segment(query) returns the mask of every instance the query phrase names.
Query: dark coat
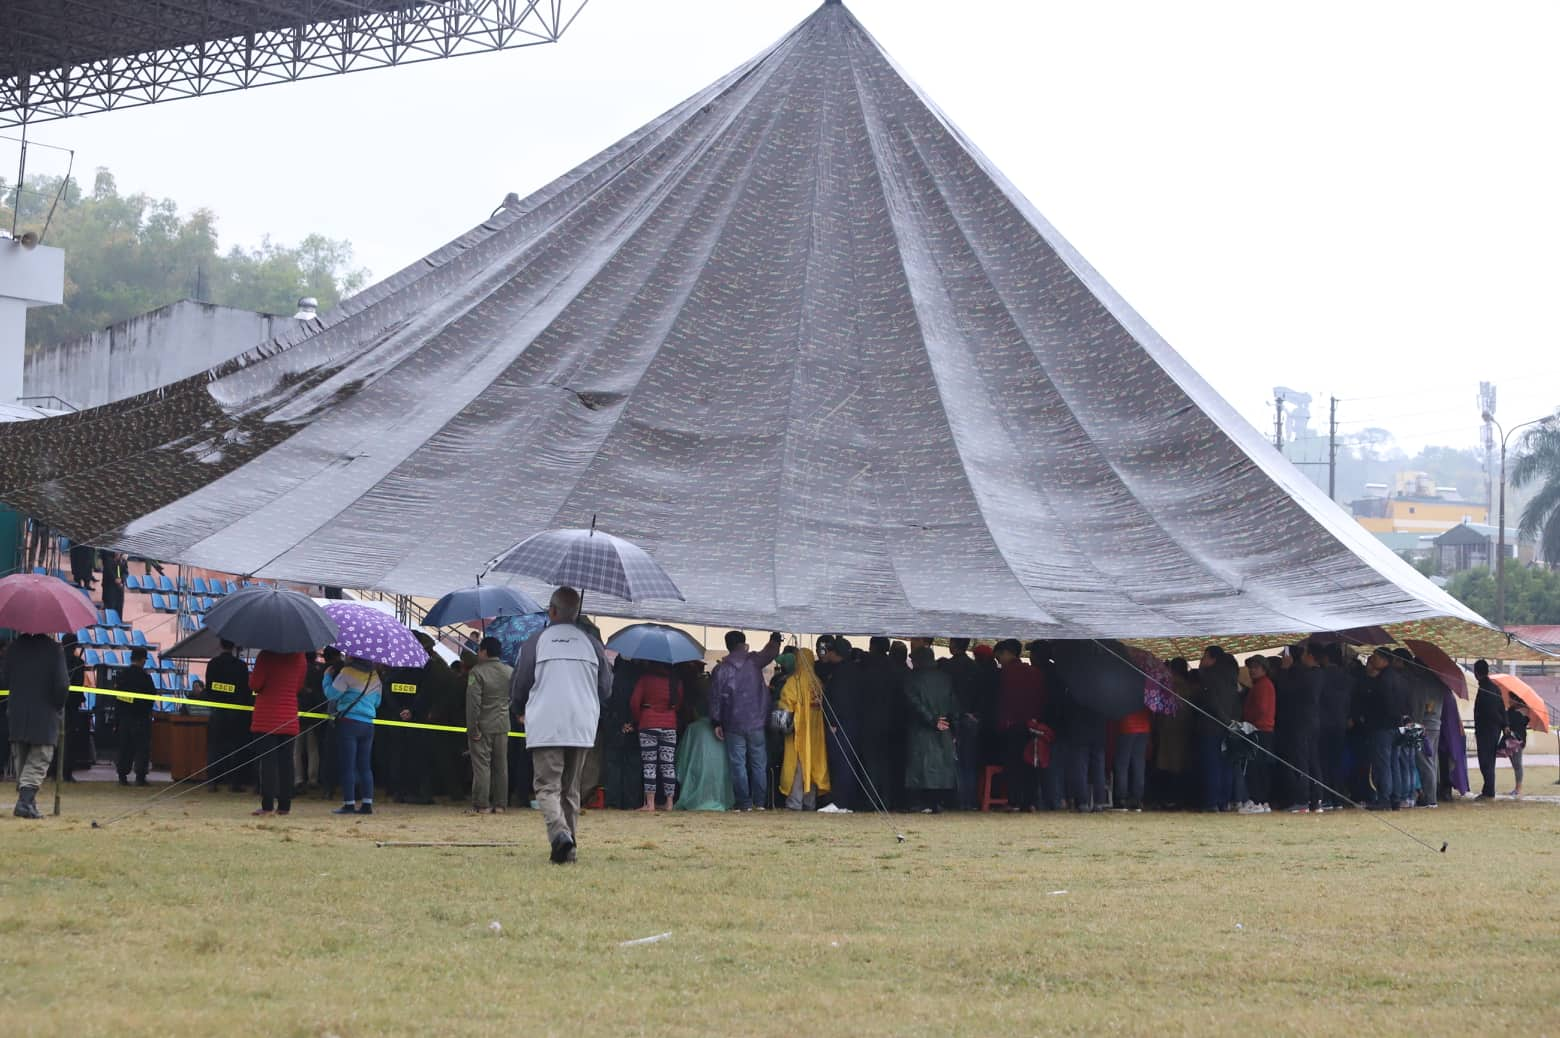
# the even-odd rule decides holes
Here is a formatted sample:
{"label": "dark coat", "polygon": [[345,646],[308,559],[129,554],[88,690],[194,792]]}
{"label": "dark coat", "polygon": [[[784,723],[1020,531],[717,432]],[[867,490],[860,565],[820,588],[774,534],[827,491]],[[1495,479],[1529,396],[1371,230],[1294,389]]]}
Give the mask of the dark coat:
{"label": "dark coat", "polygon": [[1506,725],[1507,713],[1499,688],[1487,680],[1479,683],[1474,702],[1474,716],[1476,739],[1494,740]]}
{"label": "dark coat", "polygon": [[1199,730],[1205,737],[1222,734],[1231,722],[1240,718],[1240,689],[1238,681],[1238,669],[1232,657],[1224,657],[1208,668],[1197,671],[1201,688],[1198,705],[1210,716],[1198,715]]}
{"label": "dark coat", "polygon": [[[940,670],[912,671],[904,689],[908,709],[908,723],[905,785],[907,789],[946,790],[957,787],[957,772],[952,723],[958,710],[950,675]],[[948,731],[937,731],[937,720],[944,717],[951,723]]]}
{"label": "dark coat", "polygon": [[[152,695],[157,694],[157,689],[149,673],[141,667],[127,667],[118,671],[115,677],[114,690]],[[143,719],[150,719],[153,712],[153,701],[145,699],[121,699],[116,701],[116,711],[121,717]]]}
{"label": "dark coat", "polygon": [[46,635],[21,635],[0,658],[0,685],[9,689],[8,719],[10,741],[32,745],[54,745],[58,741],[60,713],[66,703],[69,681],[64,654],[59,644]]}

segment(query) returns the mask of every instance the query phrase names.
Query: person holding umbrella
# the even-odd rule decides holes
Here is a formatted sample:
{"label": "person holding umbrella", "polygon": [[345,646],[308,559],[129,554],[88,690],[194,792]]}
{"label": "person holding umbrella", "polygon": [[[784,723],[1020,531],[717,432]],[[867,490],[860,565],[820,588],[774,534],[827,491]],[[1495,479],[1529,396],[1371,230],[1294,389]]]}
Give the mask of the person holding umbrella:
{"label": "person holding umbrella", "polygon": [[259,765],[261,806],[251,814],[256,816],[289,815],[294,788],[292,742],[299,734],[298,698],[307,678],[307,656],[302,652],[283,653],[264,650],[259,655],[248,680],[255,699],[250,731],[256,736],[256,753]]}
{"label": "person holding umbrella", "polygon": [[373,788],[372,753],[375,719],[382,693],[382,684],[371,664],[357,657],[348,657],[326,670],[322,678],[322,688],[335,716],[338,773],[343,803],[331,813],[338,815],[373,814]]}
{"label": "person holding umbrella", "polygon": [[612,673],[601,644],[578,625],[581,595],[566,585],[555,590],[548,607],[549,626],[528,640],[521,649],[511,684],[511,710],[525,719],[528,747],[532,755],[536,797],[546,825],[552,863],[563,864],[575,861],[581,776],[587,754],[594,745],[601,708],[611,695]]}
{"label": "person holding umbrella", "polygon": [[[21,635],[0,658],[0,686],[10,690],[7,712],[12,770],[16,777],[18,797],[14,812],[18,818],[41,818],[35,802],[37,791],[55,754],[56,743],[60,738],[60,713],[68,699],[70,679],[63,650],[49,634],[71,632],[94,623],[97,615],[89,600],[69,585],[48,575],[14,574],[0,579],[0,627],[11,627]],[[55,814],[59,814],[59,788],[56,784]],[[62,758],[61,773],[67,771]]]}
{"label": "person holding umbrella", "polygon": [[0,685],[10,690],[8,709],[11,767],[16,777],[17,799],[13,814],[17,817],[35,819],[43,817],[36,806],[36,795],[55,753],[59,733],[60,713],[66,702],[69,682],[64,655],[59,644],[46,634],[22,634],[8,649],[0,661]]}

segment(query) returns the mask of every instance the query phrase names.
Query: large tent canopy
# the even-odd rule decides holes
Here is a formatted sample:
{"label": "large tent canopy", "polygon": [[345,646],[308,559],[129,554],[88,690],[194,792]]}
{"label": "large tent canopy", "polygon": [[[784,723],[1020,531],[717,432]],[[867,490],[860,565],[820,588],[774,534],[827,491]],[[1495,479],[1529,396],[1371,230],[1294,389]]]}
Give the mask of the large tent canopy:
{"label": "large tent canopy", "polygon": [[594,596],[599,611],[784,630],[1181,639],[1274,635],[1409,622],[1504,644],[1483,620],[1389,553],[1268,446],[1102,279],[905,77],[844,6],[828,2],[769,50],[566,175],[311,325],[206,374],[115,405],[0,430],[0,498],[82,539],[156,558],[275,578],[434,596],[466,583],[509,544],[545,528],[598,525],[647,548],[683,588],[687,602],[632,606]]}

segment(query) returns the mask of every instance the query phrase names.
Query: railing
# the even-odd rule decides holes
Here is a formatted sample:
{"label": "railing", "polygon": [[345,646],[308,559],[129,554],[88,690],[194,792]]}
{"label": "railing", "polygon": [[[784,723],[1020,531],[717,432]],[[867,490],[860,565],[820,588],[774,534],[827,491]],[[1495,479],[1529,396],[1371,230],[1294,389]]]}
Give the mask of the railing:
{"label": "railing", "polygon": [[67,411],[74,413],[81,409],[65,399],[53,394],[46,395],[34,395],[17,397],[15,401],[19,404],[42,407],[46,405],[57,405],[48,409]]}
{"label": "railing", "polygon": [[436,632],[437,640],[450,650],[458,653],[466,647],[464,641],[456,637],[445,628],[430,628],[426,623],[427,610],[420,606],[412,596],[395,594],[373,590],[366,591],[348,590],[344,592],[360,601],[371,601],[389,603],[394,607],[397,621],[411,628],[425,628]]}

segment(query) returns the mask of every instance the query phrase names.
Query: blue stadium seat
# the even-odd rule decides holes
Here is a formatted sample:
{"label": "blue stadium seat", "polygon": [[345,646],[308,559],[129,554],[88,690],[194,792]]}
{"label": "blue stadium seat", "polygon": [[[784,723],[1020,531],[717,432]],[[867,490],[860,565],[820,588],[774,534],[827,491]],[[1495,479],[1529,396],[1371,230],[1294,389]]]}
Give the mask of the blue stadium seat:
{"label": "blue stadium seat", "polygon": [[79,643],[86,645],[94,644],[91,628],[82,628],[77,631],[77,639]]}
{"label": "blue stadium seat", "polygon": [[86,649],[83,654],[83,659],[86,665],[92,667],[96,667],[102,662],[102,658],[95,649]]}
{"label": "blue stadium seat", "polygon": [[174,593],[178,590],[171,579],[165,574],[157,576],[157,589],[161,591],[165,594],[170,594]]}
{"label": "blue stadium seat", "polygon": [[124,579],[124,588],[129,591],[140,592],[142,588],[140,577],[133,574],[127,574]]}
{"label": "blue stadium seat", "polygon": [[108,631],[100,627],[95,627],[88,630],[89,637],[88,641],[91,645],[102,647],[110,644],[110,637]]}
{"label": "blue stadium seat", "polygon": [[234,594],[238,589],[237,584],[231,580],[226,581],[225,589],[227,594]]}
{"label": "blue stadium seat", "polygon": [[127,627],[129,625],[123,621],[119,613],[113,609],[105,609],[103,612],[103,625],[112,628]]}
{"label": "blue stadium seat", "polygon": [[144,633],[140,629],[135,629],[130,632],[131,644],[137,647],[149,647],[149,643]]}
{"label": "blue stadium seat", "polygon": [[113,627],[110,632],[110,644],[117,647],[128,647],[131,643],[124,629],[119,627]]}
{"label": "blue stadium seat", "polygon": [[209,586],[204,578],[197,576],[192,580],[192,589],[196,594],[204,596],[210,593]]}

